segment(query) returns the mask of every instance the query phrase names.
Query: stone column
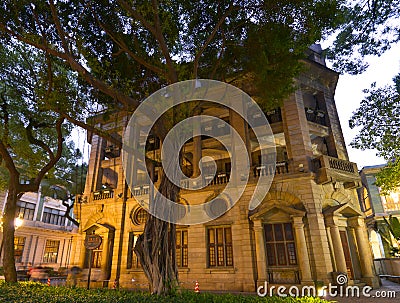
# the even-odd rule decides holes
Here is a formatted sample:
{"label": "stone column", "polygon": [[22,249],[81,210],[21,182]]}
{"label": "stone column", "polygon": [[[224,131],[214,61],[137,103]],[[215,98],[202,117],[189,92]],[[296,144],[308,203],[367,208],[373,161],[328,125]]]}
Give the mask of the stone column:
{"label": "stone column", "polygon": [[309,258],[304,229],[303,217],[292,217],[294,230],[295,230],[295,239],[299,265],[301,272],[301,283],[313,282],[312,278]]}
{"label": "stone column", "polygon": [[369,242],[364,229],[364,224],[361,217],[355,217],[350,219],[349,220],[349,224],[353,227],[355,232],[359,255],[361,270],[363,278],[369,278],[374,277],[371,253],[368,244]]}
{"label": "stone column", "polygon": [[201,141],[201,136],[194,136],[193,139],[193,160],[192,158],[193,164],[193,172],[192,177],[197,177],[200,175],[200,171],[199,162],[202,156]]}
{"label": "stone column", "polygon": [[328,242],[329,248],[331,255],[331,260],[333,268],[336,270],[336,263],[335,256],[332,243],[332,239],[331,235],[330,228],[329,226],[326,226],[326,230]]}
{"label": "stone column", "polygon": [[337,222],[338,218],[335,216],[330,216],[327,221],[328,228],[329,226],[332,240],[332,244],[334,252],[336,264],[336,270],[340,272],[346,273],[347,269],[344,252],[341,240],[339,229]]}
{"label": "stone column", "polygon": [[263,285],[264,281],[268,280],[267,279],[267,274],[266,276],[267,271],[266,264],[266,255],[263,231],[263,228],[261,220],[254,221],[255,243],[256,247],[257,269],[258,276],[257,280],[258,284]]}
{"label": "stone column", "polygon": [[[249,171],[249,167],[252,167],[251,152],[250,143],[247,124],[241,115],[240,115],[235,111],[230,109],[229,112],[230,116],[229,121],[232,128],[234,128],[242,140],[244,144],[246,149],[242,151],[240,144],[238,144],[237,139],[235,141],[235,137],[231,132],[232,154],[232,158],[234,161],[232,164],[232,172],[235,178],[231,181],[238,182],[242,176],[240,175],[247,175]],[[244,164],[247,162],[243,160],[246,155],[249,160],[248,167]],[[236,168],[234,165],[236,161]]]}

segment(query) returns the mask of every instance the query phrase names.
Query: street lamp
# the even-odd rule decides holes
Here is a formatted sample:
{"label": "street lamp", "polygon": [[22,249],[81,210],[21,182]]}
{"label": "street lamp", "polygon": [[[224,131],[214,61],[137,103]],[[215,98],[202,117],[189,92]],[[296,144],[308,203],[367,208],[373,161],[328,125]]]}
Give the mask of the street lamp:
{"label": "street lamp", "polygon": [[20,214],[19,216],[15,218],[14,222],[15,230],[16,230],[23,225],[24,221],[22,216]]}
{"label": "street lamp", "polygon": [[[24,220],[20,213],[20,215],[14,219],[14,226],[15,230],[16,230],[22,226],[24,222]],[[4,225],[3,219],[3,215],[1,215],[0,218],[0,231],[3,232],[3,223]],[[3,235],[1,240],[0,251],[0,259],[2,255],[3,245],[3,240],[4,235]]]}

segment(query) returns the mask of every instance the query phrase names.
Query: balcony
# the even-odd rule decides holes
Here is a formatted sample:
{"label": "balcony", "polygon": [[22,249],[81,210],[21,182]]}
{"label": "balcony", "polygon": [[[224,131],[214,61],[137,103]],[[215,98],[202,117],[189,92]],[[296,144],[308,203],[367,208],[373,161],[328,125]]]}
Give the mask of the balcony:
{"label": "balcony", "polygon": [[314,168],[317,175],[316,183],[323,184],[331,182],[343,182],[345,188],[347,189],[360,187],[361,181],[358,171],[356,163],[331,157],[329,156],[323,155],[314,160]]}
{"label": "balcony", "polygon": [[271,124],[279,122],[282,122],[281,108],[277,108],[270,111],[268,111],[264,114],[266,114],[266,117],[269,123]]}
{"label": "balcony", "polygon": [[308,107],[305,108],[306,118],[308,121],[316,123],[320,125],[327,126],[326,119],[326,112],[312,108]]}
{"label": "balcony", "polygon": [[114,191],[110,189],[106,189],[98,191],[97,191],[93,193],[93,200],[96,201],[101,200],[110,199],[114,197]]}
{"label": "balcony", "polygon": [[192,184],[193,180],[189,179],[190,178],[186,179],[180,181],[182,187],[189,188],[197,188],[200,186],[204,186],[205,184],[212,185],[220,185],[228,183],[230,178],[230,172],[229,172],[219,171],[221,172],[217,172],[215,176],[210,174],[208,175],[206,174],[201,182],[203,183],[201,184]]}
{"label": "balcony", "polygon": [[[282,122],[281,108],[277,108],[272,110],[265,112],[265,116],[270,124],[279,123],[277,122]],[[248,119],[252,126],[256,127],[259,126],[263,126],[265,123],[265,119],[262,118],[262,114],[258,112],[250,111],[248,114]]]}
{"label": "balcony", "polygon": [[284,161],[280,162],[276,162],[275,168],[274,165],[261,165],[254,167],[253,173],[255,178],[262,176],[272,175],[273,174],[277,175],[278,174],[288,174],[289,172],[289,166],[287,161]]}

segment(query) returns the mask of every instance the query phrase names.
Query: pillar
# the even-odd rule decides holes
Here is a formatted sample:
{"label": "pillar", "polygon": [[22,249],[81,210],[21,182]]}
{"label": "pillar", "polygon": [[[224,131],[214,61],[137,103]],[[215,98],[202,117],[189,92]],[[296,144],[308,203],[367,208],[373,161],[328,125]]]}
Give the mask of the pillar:
{"label": "pillar", "polygon": [[373,268],[372,261],[371,253],[368,244],[369,242],[366,236],[363,226],[364,225],[360,217],[356,217],[349,219],[350,225],[354,228],[356,241],[357,243],[361,268],[362,276],[365,277],[372,277],[374,276],[372,268]]}
{"label": "pillar", "polygon": [[312,278],[309,258],[304,229],[303,217],[292,217],[295,234],[296,246],[298,257],[299,266],[301,271],[301,283],[313,282]]}
{"label": "pillar", "polygon": [[257,280],[258,284],[263,283],[267,280],[267,276],[266,275],[267,271],[266,264],[266,255],[264,239],[263,232],[263,228],[261,220],[254,221],[255,243],[256,247],[257,269],[258,276]]}
{"label": "pillar", "polygon": [[335,216],[330,216],[327,221],[327,224],[330,228],[330,232],[332,240],[332,244],[334,252],[336,265],[336,271],[346,273],[347,269],[344,252],[342,244],[338,225],[337,224],[338,218]]}
{"label": "pillar", "polygon": [[197,177],[200,175],[200,171],[199,162],[202,156],[201,143],[201,136],[194,136],[193,139],[193,160],[192,158],[193,164],[193,172],[192,177]]}
{"label": "pillar", "polygon": [[332,239],[331,235],[330,228],[329,226],[326,226],[326,231],[328,242],[329,248],[331,255],[331,260],[333,268],[337,271],[336,266],[335,256],[333,248]]}

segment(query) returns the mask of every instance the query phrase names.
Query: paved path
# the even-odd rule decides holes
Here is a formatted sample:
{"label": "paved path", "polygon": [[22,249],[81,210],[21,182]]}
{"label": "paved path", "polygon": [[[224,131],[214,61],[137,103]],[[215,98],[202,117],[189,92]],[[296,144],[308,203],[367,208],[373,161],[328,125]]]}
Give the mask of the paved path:
{"label": "paved path", "polygon": [[[383,285],[378,289],[372,290],[370,293],[371,297],[367,297],[360,295],[360,298],[340,297],[327,297],[326,300],[336,301],[340,303],[354,303],[358,302],[367,303],[394,303],[400,302],[400,284],[389,281],[385,279],[381,279]],[[387,296],[384,299],[383,296]]]}

